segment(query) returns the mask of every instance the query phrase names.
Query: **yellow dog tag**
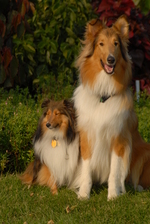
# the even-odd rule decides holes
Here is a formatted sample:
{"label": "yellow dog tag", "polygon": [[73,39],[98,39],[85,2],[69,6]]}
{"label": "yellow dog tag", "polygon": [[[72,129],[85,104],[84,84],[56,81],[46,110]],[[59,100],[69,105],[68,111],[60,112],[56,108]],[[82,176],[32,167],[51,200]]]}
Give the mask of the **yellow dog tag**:
{"label": "yellow dog tag", "polygon": [[57,145],[57,142],[54,138],[51,143],[51,145],[54,149]]}

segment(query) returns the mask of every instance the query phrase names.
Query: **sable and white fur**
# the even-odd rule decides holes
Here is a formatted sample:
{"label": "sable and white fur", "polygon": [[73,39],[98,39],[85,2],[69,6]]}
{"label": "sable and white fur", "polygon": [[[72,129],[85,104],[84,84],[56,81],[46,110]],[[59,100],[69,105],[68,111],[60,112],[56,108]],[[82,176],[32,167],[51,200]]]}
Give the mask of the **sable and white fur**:
{"label": "sable and white fur", "polygon": [[[57,188],[65,185],[69,186],[73,179],[76,168],[78,163],[79,155],[79,137],[76,132],[75,113],[73,108],[73,104],[69,101],[65,100],[60,102],[55,102],[51,100],[47,100],[42,103],[42,108],[46,108],[40,120],[33,142],[34,144],[34,150],[35,158],[34,162],[30,163],[25,172],[20,178],[23,183],[29,184],[36,183],[42,185],[46,185],[50,187],[53,194],[57,193]],[[52,147],[52,143],[54,140],[57,145]]]}
{"label": "sable and white fur", "polygon": [[[77,61],[77,66],[79,70],[80,76],[79,75],[80,83],[74,93],[73,99],[77,113],[77,123],[80,139],[81,160],[78,169],[77,177],[72,185],[79,189],[78,194],[78,198],[89,198],[93,181],[101,183],[108,182],[108,200],[116,197],[122,193],[125,193],[125,181],[127,176],[134,184],[135,188],[137,187],[141,173],[145,160],[139,161],[141,158],[136,159],[137,143],[133,144],[133,141],[141,141],[137,128],[137,119],[133,109],[133,102],[132,95],[128,87],[131,80],[131,61],[127,51],[129,25],[125,17],[121,16],[111,28],[106,27],[100,20],[91,20],[87,25],[85,35],[85,39],[83,42],[83,47]],[[149,155],[150,155],[150,146],[142,141],[143,147],[147,146]],[[140,167],[140,173],[136,171],[136,165]],[[134,145],[134,155],[132,155],[132,148]],[[130,161],[132,166],[130,171]],[[106,99],[103,103],[101,100]],[[150,185],[150,177],[149,179],[149,187]]]}

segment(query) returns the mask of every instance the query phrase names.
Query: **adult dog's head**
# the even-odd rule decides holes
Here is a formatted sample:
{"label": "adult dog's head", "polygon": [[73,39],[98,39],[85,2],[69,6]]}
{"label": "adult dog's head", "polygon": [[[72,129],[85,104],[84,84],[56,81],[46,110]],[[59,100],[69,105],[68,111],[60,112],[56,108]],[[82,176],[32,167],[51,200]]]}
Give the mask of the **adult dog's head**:
{"label": "adult dog's head", "polygon": [[[111,80],[107,77],[111,78],[112,85],[115,85],[115,92],[119,92],[127,88],[131,79],[131,63],[130,58],[128,54],[127,49],[129,30],[129,25],[127,21],[126,17],[122,16],[116,21],[112,27],[107,27],[104,23],[97,19],[94,19],[87,24],[85,35],[85,39],[83,42],[83,48],[79,57],[77,61],[77,67],[79,68],[81,81],[84,85],[88,84],[89,87],[94,89],[95,84],[100,81],[99,75],[103,76],[103,79],[107,79],[104,84],[108,85],[106,84]],[[100,82],[99,87],[102,86]]]}

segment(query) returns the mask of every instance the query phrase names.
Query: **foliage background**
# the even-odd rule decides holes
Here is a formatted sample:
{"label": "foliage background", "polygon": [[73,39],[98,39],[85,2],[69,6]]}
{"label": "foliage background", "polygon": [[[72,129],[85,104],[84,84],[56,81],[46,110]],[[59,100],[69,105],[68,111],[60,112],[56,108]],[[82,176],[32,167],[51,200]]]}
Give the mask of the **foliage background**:
{"label": "foliage background", "polygon": [[77,56],[80,46],[80,38],[82,38],[84,27],[87,21],[94,17],[90,1],[86,0],[80,1],[73,0],[69,1],[51,0],[36,0],[34,5],[27,0],[14,0],[9,2],[7,6],[10,10],[4,10],[0,17],[1,36],[0,43],[0,84],[6,88],[14,87],[17,85],[24,87],[28,86],[30,93],[35,94],[35,93],[39,87],[41,93],[45,93],[52,92],[55,98],[57,95],[65,97],[71,95],[73,86],[74,86],[77,79],[76,72],[74,66],[74,61]]}
{"label": "foliage background", "polygon": [[21,90],[21,92],[18,87],[16,90],[11,90],[9,93],[0,88],[0,165],[1,175],[5,171],[13,172],[16,171],[20,172],[25,169],[26,164],[33,159],[32,139],[35,131],[37,127],[37,122],[39,118],[40,114],[40,108],[31,97],[29,94],[28,89]]}

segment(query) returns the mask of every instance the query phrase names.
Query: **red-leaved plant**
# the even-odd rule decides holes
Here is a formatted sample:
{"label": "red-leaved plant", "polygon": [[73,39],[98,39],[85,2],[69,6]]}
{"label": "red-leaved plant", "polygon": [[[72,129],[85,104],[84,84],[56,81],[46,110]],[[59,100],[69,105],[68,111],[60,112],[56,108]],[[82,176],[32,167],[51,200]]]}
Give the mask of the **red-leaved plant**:
{"label": "red-leaved plant", "polygon": [[31,3],[27,0],[16,0],[8,1],[6,0],[5,5],[5,7],[1,8],[0,12],[0,87],[2,86],[6,88],[9,88],[14,86],[14,81],[16,84],[23,85],[24,83],[24,77],[22,76],[22,72],[20,72],[21,68],[19,64],[18,60],[13,53],[13,40],[17,37],[22,37],[25,33],[28,28],[27,17],[29,13],[29,12],[34,11],[34,8],[32,3]]}

